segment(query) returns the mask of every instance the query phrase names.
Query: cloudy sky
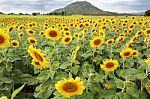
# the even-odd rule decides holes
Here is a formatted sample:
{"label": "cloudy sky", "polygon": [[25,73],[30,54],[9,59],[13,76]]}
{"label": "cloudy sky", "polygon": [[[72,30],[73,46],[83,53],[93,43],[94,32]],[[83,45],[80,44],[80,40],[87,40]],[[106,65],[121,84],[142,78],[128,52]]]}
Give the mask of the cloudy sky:
{"label": "cloudy sky", "polygon": [[20,13],[20,12],[24,13],[28,13],[37,12],[45,13],[55,10],[53,9],[61,8],[73,2],[78,1],[87,1],[91,3],[95,6],[101,9],[106,11],[119,12],[131,13],[138,12],[142,12],[148,9],[150,9],[150,0],[0,0],[0,12],[10,13],[11,12],[16,13]]}

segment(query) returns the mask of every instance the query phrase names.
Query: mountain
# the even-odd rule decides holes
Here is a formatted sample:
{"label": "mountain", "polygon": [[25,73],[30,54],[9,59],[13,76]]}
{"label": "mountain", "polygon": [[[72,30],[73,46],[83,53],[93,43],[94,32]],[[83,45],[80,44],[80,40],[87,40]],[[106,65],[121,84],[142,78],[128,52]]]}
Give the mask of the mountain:
{"label": "mountain", "polygon": [[104,11],[94,6],[90,3],[86,1],[79,1],[72,3],[68,5],[63,8],[57,9],[52,12],[53,13],[60,13],[65,12],[66,15],[119,15],[116,13],[111,12],[107,11]]}
{"label": "mountain", "polygon": [[137,12],[133,13],[129,13],[131,14],[138,15],[144,15],[145,12]]}

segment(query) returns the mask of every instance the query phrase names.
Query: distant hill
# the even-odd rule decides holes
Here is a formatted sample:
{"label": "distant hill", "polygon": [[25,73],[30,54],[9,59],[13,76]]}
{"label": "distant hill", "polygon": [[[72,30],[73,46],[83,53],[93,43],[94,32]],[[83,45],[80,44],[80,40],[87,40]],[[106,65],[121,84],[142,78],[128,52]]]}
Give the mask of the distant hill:
{"label": "distant hill", "polygon": [[72,3],[68,5],[63,8],[57,9],[52,12],[53,13],[58,13],[65,12],[66,15],[118,15],[118,13],[108,12],[110,11],[104,11],[94,6],[90,3],[86,1],[79,1]]}

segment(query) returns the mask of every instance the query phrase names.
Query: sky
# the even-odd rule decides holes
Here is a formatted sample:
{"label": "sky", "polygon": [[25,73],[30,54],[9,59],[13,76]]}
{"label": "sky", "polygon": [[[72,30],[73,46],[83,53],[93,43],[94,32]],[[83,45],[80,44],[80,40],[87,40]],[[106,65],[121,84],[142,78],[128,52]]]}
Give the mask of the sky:
{"label": "sky", "polygon": [[0,0],[0,12],[9,13],[30,13],[34,12],[47,13],[59,8],[62,8],[71,3],[78,1],[87,1],[94,5],[95,6],[105,11],[108,11],[122,13],[127,13],[144,12],[146,10],[150,9],[150,0]]}

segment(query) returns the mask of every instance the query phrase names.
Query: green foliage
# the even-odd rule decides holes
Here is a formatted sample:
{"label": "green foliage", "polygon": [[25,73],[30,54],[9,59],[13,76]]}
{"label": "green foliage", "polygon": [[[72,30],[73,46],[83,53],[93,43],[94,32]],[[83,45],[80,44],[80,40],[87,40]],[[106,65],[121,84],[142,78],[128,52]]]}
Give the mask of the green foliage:
{"label": "green foliage", "polygon": [[146,10],[148,11],[145,11],[144,16],[150,16],[150,10]]}

